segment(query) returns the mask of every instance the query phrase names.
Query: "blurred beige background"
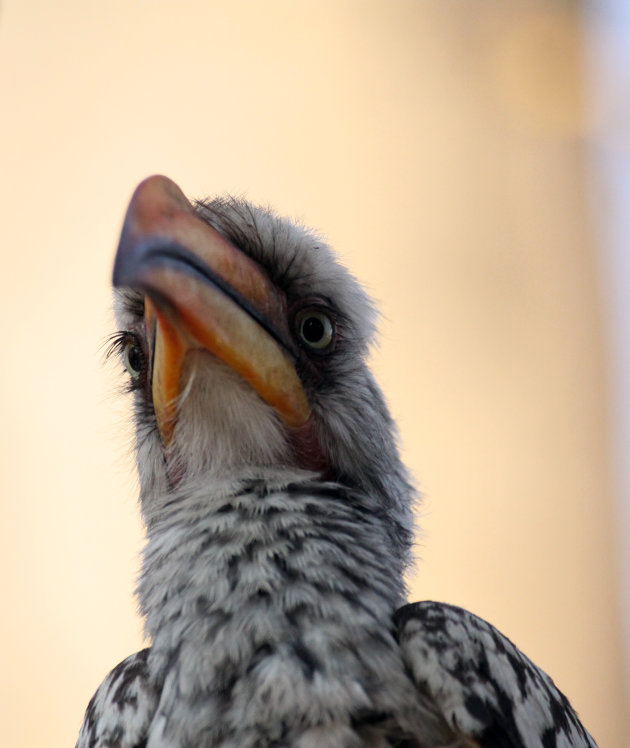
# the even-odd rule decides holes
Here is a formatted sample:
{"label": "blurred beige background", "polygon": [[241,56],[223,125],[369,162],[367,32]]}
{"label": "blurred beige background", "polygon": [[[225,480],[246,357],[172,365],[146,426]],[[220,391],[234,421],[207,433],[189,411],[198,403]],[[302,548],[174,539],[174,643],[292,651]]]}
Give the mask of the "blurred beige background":
{"label": "blurred beige background", "polygon": [[571,2],[487,2],[483,0],[152,1],[3,0],[0,10],[0,176],[2,235],[0,414],[1,555],[3,611],[0,621],[0,742],[2,746],[73,746],[87,701],[109,668],[143,644],[133,593],[143,535],[136,510],[127,405],[115,367],[103,365],[101,343],[113,329],[109,308],[111,264],[126,203],[137,181],[154,171],[168,174],[192,197],[231,190],[320,228],[378,300],[385,318],[374,364],[399,425],[405,455],[423,491],[416,575],[410,581],[413,599],[438,599],[462,605],[493,622],[553,676],[602,746],[628,745],[619,582],[620,550],[611,466],[609,366],[599,251],[589,219],[589,172],[585,151],[597,120],[584,94],[584,25]]}

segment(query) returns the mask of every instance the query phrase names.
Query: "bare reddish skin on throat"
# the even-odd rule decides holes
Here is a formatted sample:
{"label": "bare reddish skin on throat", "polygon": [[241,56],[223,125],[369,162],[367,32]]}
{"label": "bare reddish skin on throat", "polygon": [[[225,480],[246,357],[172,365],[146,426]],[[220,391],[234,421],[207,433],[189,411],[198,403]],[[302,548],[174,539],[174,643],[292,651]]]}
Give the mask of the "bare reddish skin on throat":
{"label": "bare reddish skin on throat", "polygon": [[301,469],[317,472],[324,478],[332,478],[329,460],[323,449],[318,437],[314,417],[312,413],[307,422],[301,426],[288,429],[289,441],[292,448],[295,460],[295,466]]}

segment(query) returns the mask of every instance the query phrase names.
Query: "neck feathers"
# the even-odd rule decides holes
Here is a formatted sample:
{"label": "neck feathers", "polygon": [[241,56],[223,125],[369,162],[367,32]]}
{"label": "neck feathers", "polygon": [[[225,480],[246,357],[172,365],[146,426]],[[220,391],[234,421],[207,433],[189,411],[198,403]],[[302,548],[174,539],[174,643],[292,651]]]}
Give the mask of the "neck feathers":
{"label": "neck feathers", "polygon": [[316,618],[324,616],[328,606],[340,608],[336,614],[344,618],[343,606],[386,608],[389,613],[404,600],[404,586],[396,563],[388,552],[389,532],[376,500],[333,483],[319,483],[306,473],[293,475],[256,477],[235,482],[217,483],[212,490],[186,490],[157,507],[149,521],[149,536],[139,590],[141,608],[147,619],[147,633],[155,639],[163,627],[184,618],[214,620],[221,611],[278,609],[290,619],[306,611]]}
{"label": "neck feathers", "polygon": [[[264,733],[270,741],[287,738],[266,730],[298,730],[327,721],[347,721],[348,715],[373,710],[383,691],[383,673],[403,673],[393,634],[392,612],[404,601],[403,582],[388,551],[387,531],[370,500],[333,483],[316,482],[304,473],[273,480],[257,478],[216,486],[210,498],[207,491],[191,492],[162,506],[158,517],[151,523],[139,591],[147,632],[153,640],[150,665],[155,683],[161,687],[160,713],[168,716],[163,725],[164,744],[180,730],[189,736],[192,744],[217,744],[229,735],[244,747]],[[409,685],[400,674],[401,683],[392,683],[391,694],[407,691]],[[378,709],[394,708],[379,702]]]}

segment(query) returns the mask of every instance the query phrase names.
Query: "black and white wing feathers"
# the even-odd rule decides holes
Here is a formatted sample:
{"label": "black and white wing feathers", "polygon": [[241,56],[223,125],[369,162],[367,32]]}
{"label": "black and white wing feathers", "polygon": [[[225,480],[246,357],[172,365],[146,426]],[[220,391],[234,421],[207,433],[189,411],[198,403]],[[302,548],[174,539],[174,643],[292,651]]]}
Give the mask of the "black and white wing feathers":
{"label": "black and white wing feathers", "polygon": [[408,605],[394,612],[404,599],[403,575],[411,556],[414,491],[398,453],[394,424],[365,360],[374,331],[372,303],[319,237],[258,207],[227,197],[191,205],[178,187],[165,177],[152,176],[137,187],[127,212],[114,269],[120,349],[133,391],[141,506],[148,537],[138,594],[152,648],[128,657],[109,674],[89,704],[76,748],[264,748],[369,748],[460,748],[474,746],[501,748],[591,748],[595,745],[554,683],[490,625],[463,610],[435,603]]}
{"label": "black and white wing feathers", "polygon": [[113,669],[99,687],[88,705],[78,739],[76,748],[140,748],[146,745],[148,729],[156,710],[159,697],[157,689],[150,684],[147,661],[151,649],[147,648],[128,657]]}
{"label": "black and white wing feathers", "polygon": [[567,699],[557,688],[549,676],[528,659],[517,647],[490,624],[465,610],[442,603],[421,602],[404,606],[396,612],[394,619],[404,660],[418,689],[433,701],[455,733],[473,740],[474,744],[496,748],[593,748],[597,745],[583,727]]}

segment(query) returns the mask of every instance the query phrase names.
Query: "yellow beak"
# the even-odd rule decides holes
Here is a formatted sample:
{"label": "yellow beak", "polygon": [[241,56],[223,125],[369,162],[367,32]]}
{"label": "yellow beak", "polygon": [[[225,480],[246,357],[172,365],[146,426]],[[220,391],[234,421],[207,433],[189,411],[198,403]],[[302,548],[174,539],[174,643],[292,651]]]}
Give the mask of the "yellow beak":
{"label": "yellow beak", "polygon": [[285,296],[270,280],[261,267],[200,218],[177,185],[164,176],[151,176],[138,186],[128,208],[114,266],[114,286],[140,289],[145,295],[145,325],[149,349],[151,386],[155,412],[163,443],[169,445],[177,420],[177,403],[183,386],[182,370],[185,357],[190,350],[205,349],[221,359],[248,382],[266,403],[272,406],[289,427],[303,426],[309,418],[310,406],[295,367],[298,351],[289,331]]}

